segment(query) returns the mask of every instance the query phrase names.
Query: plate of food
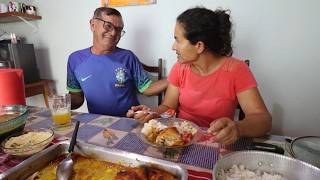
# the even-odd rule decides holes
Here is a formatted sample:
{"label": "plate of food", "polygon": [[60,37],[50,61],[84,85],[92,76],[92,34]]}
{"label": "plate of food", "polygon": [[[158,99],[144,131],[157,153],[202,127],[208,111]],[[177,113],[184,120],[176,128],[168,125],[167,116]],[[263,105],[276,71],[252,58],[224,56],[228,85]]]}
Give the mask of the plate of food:
{"label": "plate of food", "polygon": [[187,146],[197,142],[200,136],[200,128],[194,123],[187,120],[176,118],[162,118],[164,119],[158,118],[160,119],[153,119],[145,123],[138,128],[138,133],[141,139],[146,143],[153,146],[161,148],[179,148]]}

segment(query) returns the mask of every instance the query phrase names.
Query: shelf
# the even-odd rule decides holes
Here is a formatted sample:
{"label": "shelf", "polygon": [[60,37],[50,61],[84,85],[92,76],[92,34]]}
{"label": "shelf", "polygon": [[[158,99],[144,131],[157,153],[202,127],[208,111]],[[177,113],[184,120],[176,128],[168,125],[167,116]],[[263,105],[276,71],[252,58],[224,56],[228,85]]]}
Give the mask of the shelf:
{"label": "shelf", "polygon": [[[18,22],[23,21],[20,19],[22,18],[26,20],[28,21],[33,20],[38,20],[43,18],[41,16],[26,14],[27,13],[13,12],[8,12],[6,13],[0,13],[0,23]],[[20,16],[21,18],[19,18]]]}

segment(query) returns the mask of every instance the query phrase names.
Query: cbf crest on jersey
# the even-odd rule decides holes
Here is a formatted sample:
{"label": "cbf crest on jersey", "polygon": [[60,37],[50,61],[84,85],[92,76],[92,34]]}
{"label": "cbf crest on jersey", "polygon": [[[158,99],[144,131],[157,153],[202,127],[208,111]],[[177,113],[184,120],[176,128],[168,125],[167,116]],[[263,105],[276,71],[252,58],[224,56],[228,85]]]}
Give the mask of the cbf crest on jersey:
{"label": "cbf crest on jersey", "polygon": [[123,68],[120,67],[115,69],[116,80],[117,82],[115,83],[115,87],[124,87],[125,85],[126,74],[126,70]]}

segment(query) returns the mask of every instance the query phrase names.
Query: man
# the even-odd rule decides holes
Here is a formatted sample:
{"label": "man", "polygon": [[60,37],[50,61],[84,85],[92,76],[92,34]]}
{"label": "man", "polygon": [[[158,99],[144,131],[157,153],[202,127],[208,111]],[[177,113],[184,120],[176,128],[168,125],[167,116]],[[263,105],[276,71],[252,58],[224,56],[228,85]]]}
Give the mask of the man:
{"label": "man", "polygon": [[161,80],[152,82],[147,75],[137,57],[131,51],[117,47],[118,42],[125,32],[123,29],[124,25],[120,12],[115,9],[106,7],[100,7],[95,10],[93,18],[90,21],[90,26],[93,33],[93,46],[73,53],[69,57],[67,71],[67,88],[71,96],[71,103],[72,109],[80,108],[84,101],[84,95],[87,101],[88,109],[90,113],[103,114],[117,116],[125,116],[127,111],[132,105],[139,105],[136,94],[137,89],[141,93],[148,96],[157,94],[163,91],[167,86],[167,80]]}

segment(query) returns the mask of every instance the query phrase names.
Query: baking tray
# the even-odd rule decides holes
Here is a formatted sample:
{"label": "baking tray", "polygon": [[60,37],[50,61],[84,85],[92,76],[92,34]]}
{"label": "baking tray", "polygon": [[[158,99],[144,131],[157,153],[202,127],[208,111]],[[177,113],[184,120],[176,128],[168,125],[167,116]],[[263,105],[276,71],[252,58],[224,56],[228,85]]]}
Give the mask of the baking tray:
{"label": "baking tray", "polygon": [[[153,166],[171,173],[178,178],[176,179],[187,180],[188,175],[186,170],[178,164],[171,162],[137,154],[116,149],[108,148],[85,143],[77,142],[75,147],[74,152],[83,156],[106,161],[114,163],[119,163],[130,166],[149,165]],[[42,169],[52,161],[62,155],[67,153],[69,145],[69,141],[63,141],[50,147],[27,159],[18,165],[1,174],[0,175],[0,179],[25,179],[27,178],[36,172]]]}

